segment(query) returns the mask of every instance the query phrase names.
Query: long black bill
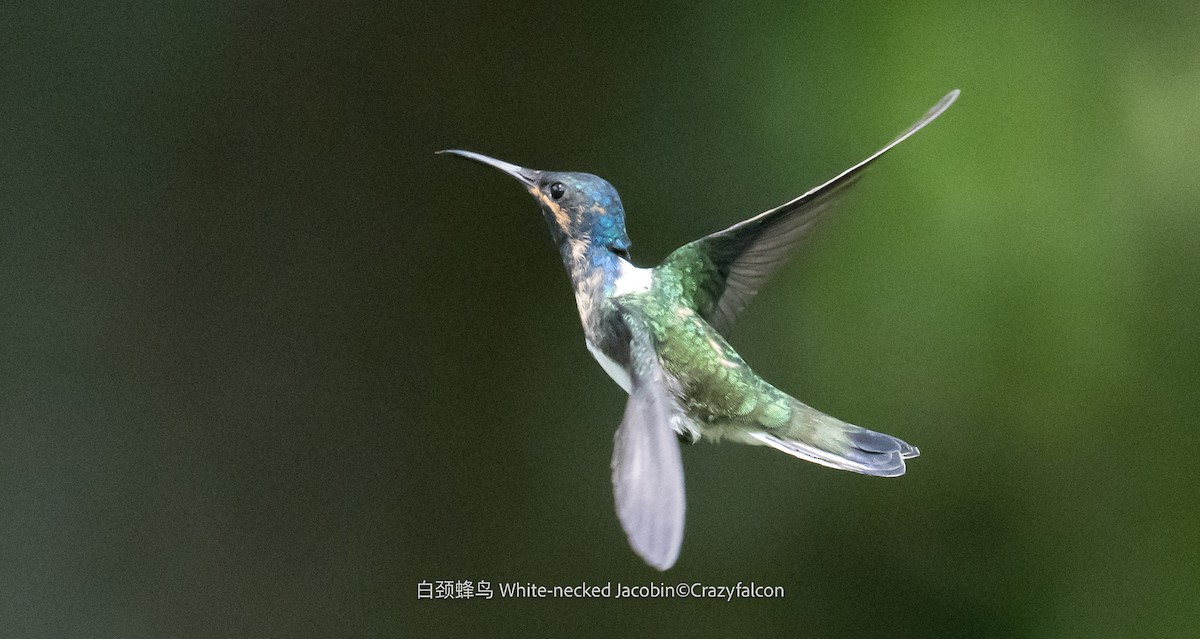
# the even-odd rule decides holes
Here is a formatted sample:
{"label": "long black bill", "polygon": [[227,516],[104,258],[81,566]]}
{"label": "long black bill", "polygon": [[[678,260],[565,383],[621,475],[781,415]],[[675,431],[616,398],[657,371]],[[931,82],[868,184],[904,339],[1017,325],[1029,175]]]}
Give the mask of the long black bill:
{"label": "long black bill", "polygon": [[447,154],[453,155],[476,161],[496,168],[513,177],[528,186],[535,186],[537,178],[538,171],[526,168],[497,159],[474,152],[453,149],[436,152],[438,155]]}

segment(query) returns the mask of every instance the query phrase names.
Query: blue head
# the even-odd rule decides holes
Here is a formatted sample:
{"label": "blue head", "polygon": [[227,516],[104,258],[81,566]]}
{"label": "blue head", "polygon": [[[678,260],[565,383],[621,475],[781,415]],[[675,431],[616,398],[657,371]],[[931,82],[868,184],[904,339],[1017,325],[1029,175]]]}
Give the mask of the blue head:
{"label": "blue head", "polygon": [[608,251],[627,258],[630,241],[626,231],[623,208],[615,188],[602,178],[588,173],[540,171],[525,168],[472,152],[456,150],[441,151],[490,165],[517,179],[538,201],[555,241],[565,255]]}

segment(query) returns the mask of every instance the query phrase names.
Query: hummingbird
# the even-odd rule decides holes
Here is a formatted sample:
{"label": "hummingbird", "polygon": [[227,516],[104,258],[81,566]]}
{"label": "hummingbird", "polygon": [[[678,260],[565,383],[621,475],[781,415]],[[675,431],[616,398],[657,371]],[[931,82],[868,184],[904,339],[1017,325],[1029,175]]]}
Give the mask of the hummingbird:
{"label": "hummingbird", "polygon": [[781,205],[678,248],[652,269],[633,265],[622,203],[615,188],[603,178],[586,173],[534,170],[466,150],[439,151],[486,164],[516,179],[537,201],[571,281],[587,348],[607,373],[630,396],[615,435],[611,469],[617,516],[633,550],[649,565],[664,572],[676,563],[682,544],[685,516],[685,495],[680,443],[724,440],[768,447],[816,464],[871,476],[894,477],[905,474],[905,460],[919,456],[918,448],[892,436],[852,425],[808,406],[757,375],[727,342],[734,322],[767,279],[782,266],[829,209],[876,159],[941,115],[960,94],[956,89],[945,96],[914,124],[885,146],[825,183]]}

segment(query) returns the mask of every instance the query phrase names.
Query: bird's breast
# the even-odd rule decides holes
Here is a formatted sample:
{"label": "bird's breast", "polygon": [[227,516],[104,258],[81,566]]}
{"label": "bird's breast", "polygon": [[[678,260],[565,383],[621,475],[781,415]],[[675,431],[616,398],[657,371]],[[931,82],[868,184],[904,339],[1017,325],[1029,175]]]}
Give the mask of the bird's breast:
{"label": "bird's breast", "polygon": [[638,268],[629,263],[614,256],[614,262],[607,268],[576,271],[573,275],[576,301],[588,349],[607,374],[627,393],[631,391],[631,378],[628,365],[630,334],[623,317],[611,300],[626,295],[637,295],[649,291],[652,283],[651,270]]}
{"label": "bird's breast", "polygon": [[607,374],[627,393],[631,393],[632,385],[631,376],[627,366],[619,363],[598,347],[591,339],[587,339],[586,344],[588,349]]}
{"label": "bird's breast", "polygon": [[611,297],[593,293],[586,299],[578,298],[586,346],[603,369],[617,384],[627,392],[631,392],[631,378],[629,370],[630,333],[624,318],[611,301]]}

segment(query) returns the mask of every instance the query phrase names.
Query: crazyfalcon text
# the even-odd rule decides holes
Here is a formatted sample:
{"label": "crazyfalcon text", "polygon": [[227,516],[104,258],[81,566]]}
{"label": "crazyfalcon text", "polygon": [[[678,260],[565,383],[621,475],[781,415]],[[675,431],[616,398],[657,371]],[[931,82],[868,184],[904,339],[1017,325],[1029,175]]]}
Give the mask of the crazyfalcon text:
{"label": "crazyfalcon text", "polygon": [[692,598],[733,600],[737,599],[782,598],[785,594],[783,586],[740,582],[726,585],[713,585],[696,582],[633,584],[618,583],[563,585],[548,586],[534,583],[502,582],[497,584],[500,596],[506,598],[640,598],[651,599],[666,598],[683,599]]}

